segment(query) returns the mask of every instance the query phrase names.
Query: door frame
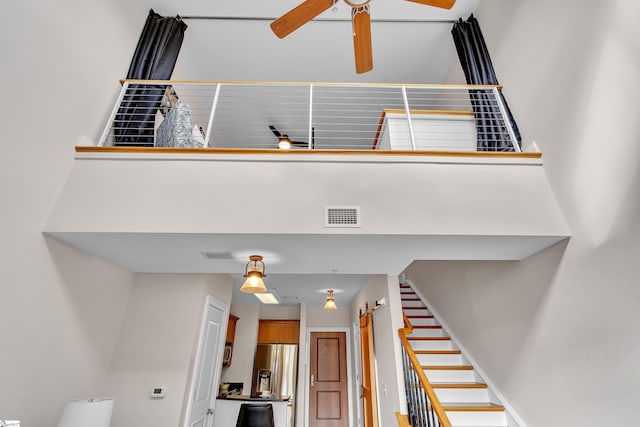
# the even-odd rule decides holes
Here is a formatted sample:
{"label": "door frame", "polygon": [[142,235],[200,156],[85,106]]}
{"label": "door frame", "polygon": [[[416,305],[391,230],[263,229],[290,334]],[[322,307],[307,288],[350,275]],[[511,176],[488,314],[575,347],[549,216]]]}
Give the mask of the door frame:
{"label": "door frame", "polygon": [[312,332],[345,332],[345,336],[347,365],[347,376],[349,425],[353,426],[353,400],[352,391],[353,387],[352,378],[352,365],[353,361],[351,351],[351,342],[350,327],[307,327],[305,337],[305,348],[306,352],[305,363],[305,374],[304,385],[305,389],[304,416],[305,427],[309,425],[309,399],[310,379],[310,336]]}
{"label": "door frame", "polygon": [[356,427],[362,427],[363,423],[362,414],[362,399],[360,396],[360,387],[362,383],[361,376],[361,361],[360,338],[359,321],[357,321],[352,324],[353,330],[353,342],[352,340],[354,351],[355,383],[354,389],[356,392],[357,404],[355,405],[356,409]]}
{"label": "door frame", "polygon": [[[226,304],[210,295],[206,295],[200,326],[199,336],[196,349],[195,362],[191,371],[186,405],[184,413],[183,427],[188,427],[193,401],[193,395],[195,390],[196,376],[202,364],[203,351],[202,346],[205,336],[206,327],[209,307],[212,306],[222,310],[223,316],[221,332],[218,338],[218,342],[220,350],[216,356],[214,363],[215,368],[213,386],[219,384],[222,367],[222,361],[226,336],[226,330],[228,326],[228,322],[230,307]],[[211,407],[213,410],[217,393],[213,393],[212,397]]]}

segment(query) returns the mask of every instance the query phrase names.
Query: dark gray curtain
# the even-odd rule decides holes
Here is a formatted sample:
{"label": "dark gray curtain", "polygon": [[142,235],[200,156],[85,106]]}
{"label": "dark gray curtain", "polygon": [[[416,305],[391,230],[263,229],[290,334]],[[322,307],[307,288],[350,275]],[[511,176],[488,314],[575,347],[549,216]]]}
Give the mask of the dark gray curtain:
{"label": "dark gray curtain", "polygon": [[[458,56],[468,84],[489,85],[499,85],[486,44],[477,20],[472,14],[466,21],[459,19],[452,28],[452,33]],[[470,90],[469,92],[476,122],[477,134],[477,151],[515,151],[499,110],[497,102],[493,96],[492,91],[488,90]],[[506,101],[501,91],[500,96],[505,106],[507,115],[519,144],[521,140],[520,132]]]}
{"label": "dark gray curtain", "polygon": [[[162,17],[154,11],[150,10],[131,62],[127,75],[127,79],[151,80],[169,80],[175,66],[187,26],[179,17],[173,18]],[[155,115],[160,105],[165,87],[156,85],[131,84],[114,120],[115,145],[154,146],[154,125]]]}

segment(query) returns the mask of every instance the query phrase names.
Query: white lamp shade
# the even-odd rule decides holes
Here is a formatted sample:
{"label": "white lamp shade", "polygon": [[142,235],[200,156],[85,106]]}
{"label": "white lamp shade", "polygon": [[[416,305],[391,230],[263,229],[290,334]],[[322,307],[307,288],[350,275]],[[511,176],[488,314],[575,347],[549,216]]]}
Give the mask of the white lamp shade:
{"label": "white lamp shade", "polygon": [[107,398],[101,398],[99,399],[91,399],[75,400],[68,403],[57,427],[109,427],[110,425],[113,403],[113,399]]}

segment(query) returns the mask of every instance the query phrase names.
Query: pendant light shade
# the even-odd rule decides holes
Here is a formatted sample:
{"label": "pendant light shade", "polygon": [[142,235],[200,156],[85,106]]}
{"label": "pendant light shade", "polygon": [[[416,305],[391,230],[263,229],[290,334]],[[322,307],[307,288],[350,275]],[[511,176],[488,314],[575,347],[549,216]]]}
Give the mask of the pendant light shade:
{"label": "pendant light shade", "polygon": [[327,290],[327,295],[326,302],[324,306],[324,310],[331,310],[329,311],[337,310],[337,307],[335,301],[334,295],[334,290]]}
{"label": "pendant light shade", "polygon": [[265,270],[265,266],[262,261],[263,257],[259,255],[250,255],[250,262],[247,263],[244,276],[246,279],[240,289],[241,292],[250,293],[261,293],[266,292],[267,289],[262,278],[266,277]]}

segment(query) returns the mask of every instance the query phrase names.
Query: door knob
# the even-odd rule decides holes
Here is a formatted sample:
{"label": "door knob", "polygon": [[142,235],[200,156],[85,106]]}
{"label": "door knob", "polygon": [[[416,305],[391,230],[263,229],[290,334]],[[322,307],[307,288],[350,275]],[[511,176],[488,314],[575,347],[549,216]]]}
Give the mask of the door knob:
{"label": "door knob", "polygon": [[311,378],[311,386],[312,388],[315,384],[314,376],[312,373]]}
{"label": "door knob", "polygon": [[206,414],[209,415],[213,414],[213,409],[209,408],[209,410],[208,408]]}

